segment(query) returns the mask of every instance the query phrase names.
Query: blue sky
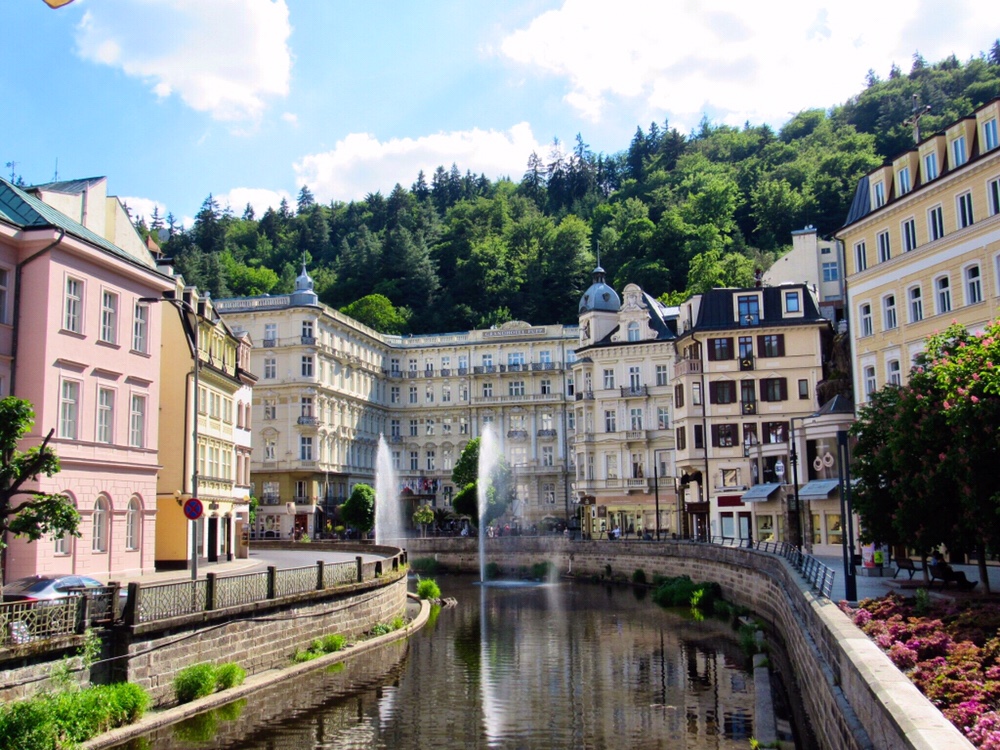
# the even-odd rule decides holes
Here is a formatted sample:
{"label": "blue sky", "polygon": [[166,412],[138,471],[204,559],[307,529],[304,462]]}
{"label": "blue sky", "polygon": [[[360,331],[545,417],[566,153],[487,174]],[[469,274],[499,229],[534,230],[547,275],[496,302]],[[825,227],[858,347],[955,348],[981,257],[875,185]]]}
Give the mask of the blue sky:
{"label": "blue sky", "polygon": [[35,184],[60,179],[106,175],[112,192],[146,215],[154,208],[188,222],[209,192],[240,214],[249,201],[259,213],[308,185],[319,201],[356,199],[399,183],[409,188],[421,168],[429,176],[438,165],[519,179],[533,150],[546,159],[554,137],[570,149],[578,132],[594,151],[614,152],[626,148],[637,127],[666,121],[687,133],[706,115],[715,122],[781,125],[798,110],[841,103],[862,88],[868,68],[885,78],[893,61],[908,72],[914,50],[932,62],[954,53],[961,61],[988,49],[1000,35],[1000,17],[994,3],[969,0],[875,3],[856,0],[749,3],[699,0],[511,0],[496,3],[452,0],[349,2],[345,0],[77,0],[55,11],[40,0],[2,0],[0,14],[5,43],[0,49],[0,168]]}

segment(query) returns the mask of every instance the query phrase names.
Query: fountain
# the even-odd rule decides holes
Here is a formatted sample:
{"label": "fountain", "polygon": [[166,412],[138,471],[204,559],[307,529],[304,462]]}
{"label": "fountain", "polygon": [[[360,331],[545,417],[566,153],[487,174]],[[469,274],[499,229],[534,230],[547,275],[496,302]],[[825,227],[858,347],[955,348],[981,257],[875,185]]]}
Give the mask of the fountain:
{"label": "fountain", "polygon": [[403,522],[400,505],[398,480],[392,461],[392,455],[384,435],[380,434],[376,457],[375,494],[375,536],[376,544],[384,544],[402,539],[403,534]]}
{"label": "fountain", "polygon": [[480,441],[478,462],[477,485],[477,494],[479,518],[479,556],[480,582],[484,584],[486,580],[485,571],[485,543],[486,535],[485,521],[489,504],[488,497],[488,492],[492,483],[492,477],[499,464],[501,456],[497,439],[492,424],[487,424],[484,428]]}

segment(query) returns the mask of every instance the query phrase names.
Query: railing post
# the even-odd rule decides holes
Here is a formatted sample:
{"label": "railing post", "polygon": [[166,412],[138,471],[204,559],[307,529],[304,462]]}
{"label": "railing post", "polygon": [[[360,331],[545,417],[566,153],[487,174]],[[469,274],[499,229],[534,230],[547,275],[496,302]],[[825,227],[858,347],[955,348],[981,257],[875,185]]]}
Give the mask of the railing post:
{"label": "railing post", "polygon": [[267,566],[267,599],[276,599],[276,580],[277,568],[274,566]]}
{"label": "railing post", "polygon": [[123,619],[126,626],[134,626],[139,618],[136,616],[139,610],[138,603],[141,586],[140,582],[130,582],[128,585],[128,593],[125,607],[123,613]]}
{"label": "railing post", "polygon": [[206,611],[211,611],[215,609],[216,589],[216,573],[206,573]]}
{"label": "railing post", "polygon": [[393,572],[397,572],[399,569],[399,555],[392,557],[392,568]]}
{"label": "railing post", "polygon": [[90,618],[91,600],[89,595],[84,591],[79,598],[78,615],[76,626],[76,634],[83,635],[88,627],[90,622]]}
{"label": "railing post", "polygon": [[374,574],[376,578],[382,577],[383,573],[383,560],[378,560],[375,564],[375,572]]}
{"label": "railing post", "polygon": [[357,582],[363,582],[363,560],[362,556],[356,556],[357,576]]}
{"label": "railing post", "polygon": [[324,561],[320,560],[317,563],[317,580],[316,589],[321,592],[324,588]]}

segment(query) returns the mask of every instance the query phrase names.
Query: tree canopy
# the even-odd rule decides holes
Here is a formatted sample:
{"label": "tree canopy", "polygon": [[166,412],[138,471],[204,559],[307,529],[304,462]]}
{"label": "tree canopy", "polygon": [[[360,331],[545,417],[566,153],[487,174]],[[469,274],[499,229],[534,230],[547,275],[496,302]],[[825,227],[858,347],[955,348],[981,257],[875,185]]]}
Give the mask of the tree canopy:
{"label": "tree canopy", "polygon": [[340,516],[345,523],[363,534],[367,534],[375,526],[375,490],[367,484],[360,483],[355,486],[347,500],[340,507]]}

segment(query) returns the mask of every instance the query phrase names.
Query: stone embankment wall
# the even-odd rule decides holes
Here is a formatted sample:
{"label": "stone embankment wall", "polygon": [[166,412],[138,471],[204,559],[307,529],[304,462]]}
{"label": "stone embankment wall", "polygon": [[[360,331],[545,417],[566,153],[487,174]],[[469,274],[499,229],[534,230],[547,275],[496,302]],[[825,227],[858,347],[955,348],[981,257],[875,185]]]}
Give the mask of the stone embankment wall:
{"label": "stone embankment wall", "polygon": [[[795,682],[819,744],[832,750],[932,750],[973,747],[834,603],[813,593],[809,585],[782,557],[756,551],[688,542],[572,542],[557,538],[533,537],[507,537],[487,540],[487,559],[509,573],[548,559],[562,572],[580,576],[605,575],[610,565],[611,574],[629,577],[639,568],[648,576],[688,576],[694,581],[718,581],[727,600],[748,607],[772,626],[793,664]],[[411,564],[420,557],[433,557],[451,568],[478,573],[478,552],[476,539],[408,539],[406,546]]]}

